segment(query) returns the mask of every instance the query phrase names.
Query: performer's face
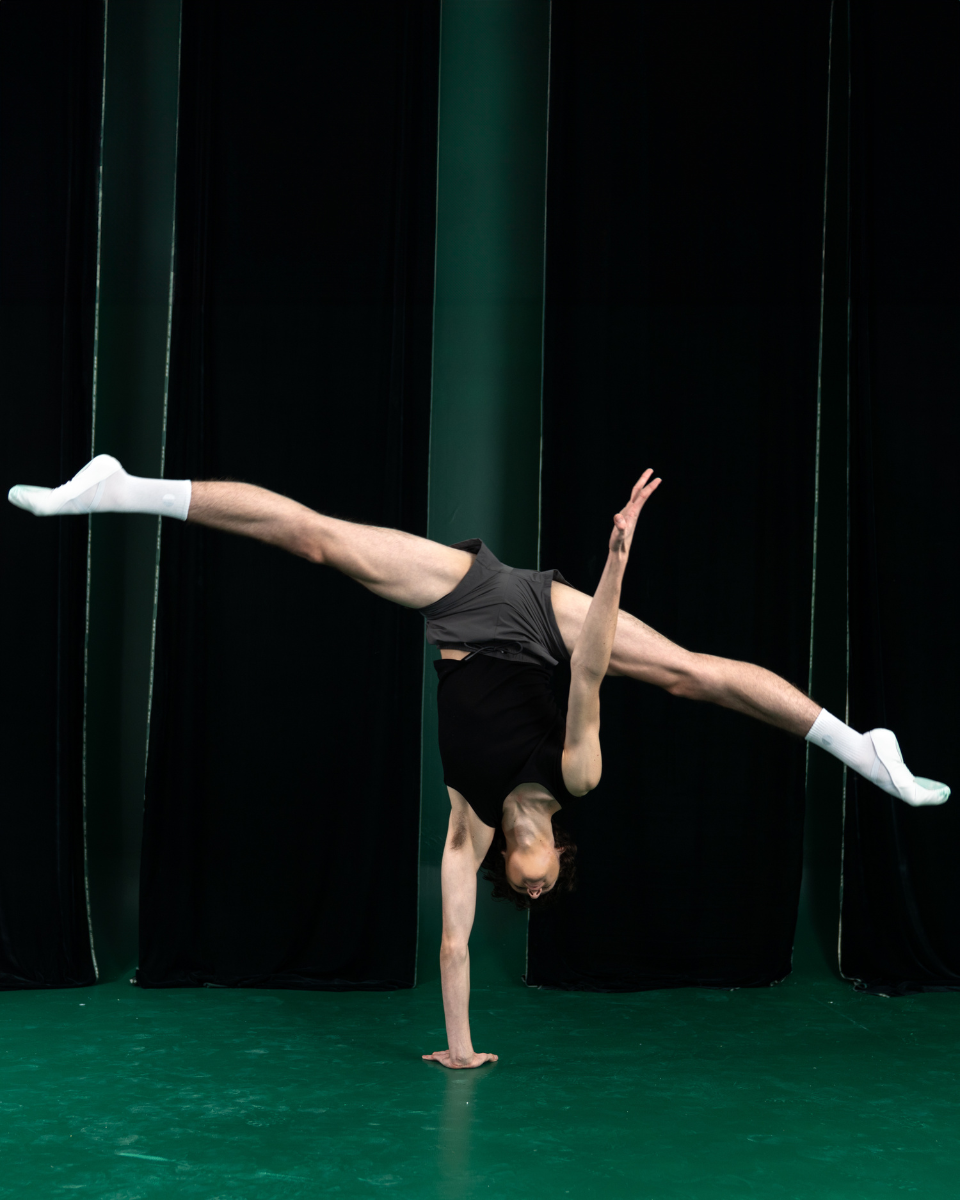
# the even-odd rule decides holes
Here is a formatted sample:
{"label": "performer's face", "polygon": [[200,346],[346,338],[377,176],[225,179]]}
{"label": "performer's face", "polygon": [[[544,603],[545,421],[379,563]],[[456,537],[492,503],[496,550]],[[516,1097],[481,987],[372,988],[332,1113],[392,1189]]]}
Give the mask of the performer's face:
{"label": "performer's face", "polygon": [[533,900],[555,888],[559,872],[561,849],[540,845],[525,850],[515,849],[511,851],[503,851],[506,861],[506,875],[511,887],[518,892],[526,892]]}

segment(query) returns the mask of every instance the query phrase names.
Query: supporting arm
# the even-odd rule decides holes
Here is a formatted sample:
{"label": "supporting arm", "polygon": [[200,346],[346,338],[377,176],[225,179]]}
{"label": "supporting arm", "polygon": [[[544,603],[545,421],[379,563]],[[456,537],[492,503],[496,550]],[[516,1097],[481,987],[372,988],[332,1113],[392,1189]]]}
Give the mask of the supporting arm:
{"label": "supporting arm", "polygon": [[468,943],[475,915],[477,887],[477,872],[493,838],[493,831],[478,820],[462,797],[451,792],[453,803],[441,868],[443,931],[440,956],[441,978],[448,1048],[422,1057],[454,1069],[472,1068],[497,1059],[498,1055],[473,1050],[469,1020],[470,968]]}

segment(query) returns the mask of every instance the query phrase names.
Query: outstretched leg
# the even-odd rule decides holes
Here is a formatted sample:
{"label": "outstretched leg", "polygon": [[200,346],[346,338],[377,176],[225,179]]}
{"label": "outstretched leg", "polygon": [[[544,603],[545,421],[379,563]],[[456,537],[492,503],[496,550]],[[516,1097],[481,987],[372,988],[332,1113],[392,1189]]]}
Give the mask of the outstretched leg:
{"label": "outstretched leg", "polygon": [[[380,596],[408,607],[423,608],[450,593],[470,568],[473,555],[399,531],[356,524],[321,515],[292,500],[253,485],[221,481],[192,483],[187,480],[145,479],[129,476],[115,458],[101,454],[58,489],[15,484],[7,496],[12,503],[39,516],[118,511],[174,516],[267,542],[317,563],[334,567]],[[859,735],[778,676],[754,665],[686,651],[627,613],[620,613],[609,672],[657,685],[676,695],[712,702],[760,719],[813,741],[894,796],[916,805],[944,803],[951,789],[935,781],[914,777],[904,764],[895,736],[887,729]],[[579,636],[591,598],[564,584],[553,583],[552,600],[559,627],[570,654]]]}
{"label": "outstretched leg", "polygon": [[40,517],[111,512],[131,512],[170,516],[261,540],[317,563],[334,567],[384,598],[412,608],[423,608],[447,594],[460,582],[474,560],[472,555],[401,531],[361,525],[321,515],[288,498],[253,485],[236,482],[151,479],[129,476],[117,460],[107,455],[98,455],[70,480],[56,488],[16,485],[8,492],[10,502]]}
{"label": "outstretched leg", "polygon": [[[674,695],[715,703],[764,721],[804,738],[824,749],[888,793],[912,805],[940,804],[950,797],[950,788],[935,781],[914,776],[904,764],[895,735],[887,729],[861,734],[847,726],[782,678],[757,665],[686,651],[628,613],[620,611],[609,673],[622,675],[660,687]],[[566,647],[572,653],[591,597],[556,581],[552,585],[552,604]]]}
{"label": "outstretched leg", "polygon": [[[689,651],[674,643],[630,614],[620,612],[609,674],[625,676],[660,687],[674,695],[714,703],[759,719],[800,736],[807,735],[821,711],[820,706],[782,678],[760,666]],[[552,583],[552,598],[557,621],[566,646],[571,653],[590,602],[589,596],[563,584]]]}
{"label": "outstretched leg", "polygon": [[333,567],[384,598],[414,609],[424,608],[451,592],[466,574],[474,560],[473,554],[397,530],[364,525],[322,515],[284,496],[250,484],[232,482],[194,481],[187,521],[254,538],[279,547],[318,564]]}

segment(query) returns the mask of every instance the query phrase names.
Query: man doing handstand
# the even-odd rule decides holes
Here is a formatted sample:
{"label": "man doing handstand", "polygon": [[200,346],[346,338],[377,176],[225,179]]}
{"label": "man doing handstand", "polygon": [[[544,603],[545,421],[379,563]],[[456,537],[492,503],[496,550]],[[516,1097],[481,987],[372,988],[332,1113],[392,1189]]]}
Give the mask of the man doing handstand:
{"label": "man doing handstand", "polygon": [[[477,874],[499,829],[507,887],[524,903],[534,902],[557,887],[564,847],[554,841],[552,815],[596,786],[600,779],[599,688],[605,674],[624,675],[690,699],[706,700],[765,721],[819,745],[885,791],[911,805],[942,804],[951,793],[945,785],[913,776],[903,762],[895,736],[887,729],[858,734],[784,680],[759,666],[686,651],[617,607],[638,514],[660,482],[647,470],[614,520],[606,564],[594,598],[571,588],[556,571],[515,570],[501,564],[480,540],[449,547],[400,531],[361,525],[321,515],[292,500],[253,485],[234,482],[143,479],[128,475],[114,458],[100,454],[63,486],[53,489],[16,484],[8,493],[10,502],[39,516],[132,511],[171,516],[264,541],[321,565],[332,566],[383,598],[422,611],[427,620],[427,640],[440,646],[438,697],[440,748],[452,808],[441,869],[443,912],[441,968],[448,1048],[425,1057],[455,1068],[472,1068],[497,1057],[473,1051],[469,1027],[469,936],[474,919]],[[560,659],[570,659],[571,680],[565,717],[551,694],[551,671]]]}

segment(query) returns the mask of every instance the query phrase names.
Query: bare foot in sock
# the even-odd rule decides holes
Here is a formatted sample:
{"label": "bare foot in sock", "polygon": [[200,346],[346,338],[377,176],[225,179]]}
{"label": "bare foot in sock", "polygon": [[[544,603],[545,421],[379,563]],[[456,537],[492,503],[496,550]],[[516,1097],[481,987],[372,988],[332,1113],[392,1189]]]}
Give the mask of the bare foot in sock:
{"label": "bare foot in sock", "polygon": [[128,475],[117,459],[103,453],[95,457],[68,482],[54,489],[27,485],[16,485],[9,490],[8,499],[11,503],[38,516],[52,516],[110,512],[132,512],[173,516],[186,521],[190,500],[191,486],[188,480],[149,479]]}
{"label": "bare foot in sock", "polygon": [[950,797],[951,790],[947,785],[922,777],[915,777],[904,763],[898,742],[893,732],[886,729],[874,729],[866,735],[872,743],[877,760],[869,777],[886,792],[899,798],[912,806],[940,805]]}
{"label": "bare foot in sock", "polygon": [[950,797],[950,788],[944,784],[921,777],[915,777],[905,765],[897,740],[893,732],[887,729],[876,729],[864,734],[859,733],[823,709],[806,736],[808,741],[819,746],[889,794],[913,806],[940,805]]}

